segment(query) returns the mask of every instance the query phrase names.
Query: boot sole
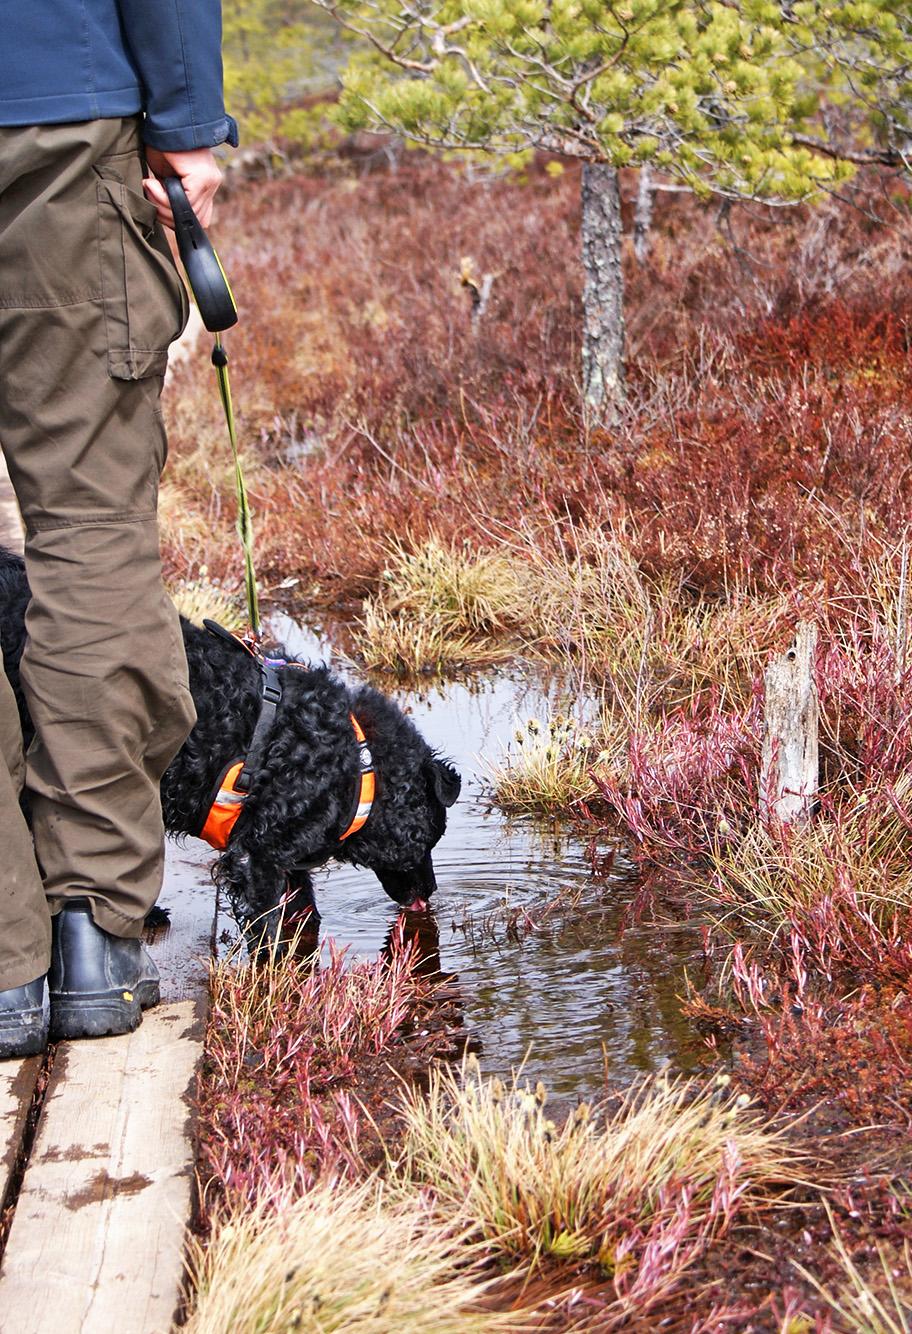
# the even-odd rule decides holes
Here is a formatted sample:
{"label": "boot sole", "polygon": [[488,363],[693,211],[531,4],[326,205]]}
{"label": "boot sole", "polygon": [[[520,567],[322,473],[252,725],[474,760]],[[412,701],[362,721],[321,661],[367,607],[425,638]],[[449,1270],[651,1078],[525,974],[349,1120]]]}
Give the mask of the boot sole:
{"label": "boot sole", "polygon": [[142,1019],[142,1011],[158,1004],[160,1000],[160,987],[158,981],[147,981],[138,984],[132,992],[124,990],[93,995],[76,995],[68,998],[65,994],[51,994],[50,1041],[56,1041],[126,1035],[138,1028]]}
{"label": "boot sole", "polygon": [[24,1015],[18,1023],[0,1025],[0,1060],[20,1059],[40,1054],[45,1051],[48,1040],[48,1027],[47,1014],[37,1009],[33,1013]]}

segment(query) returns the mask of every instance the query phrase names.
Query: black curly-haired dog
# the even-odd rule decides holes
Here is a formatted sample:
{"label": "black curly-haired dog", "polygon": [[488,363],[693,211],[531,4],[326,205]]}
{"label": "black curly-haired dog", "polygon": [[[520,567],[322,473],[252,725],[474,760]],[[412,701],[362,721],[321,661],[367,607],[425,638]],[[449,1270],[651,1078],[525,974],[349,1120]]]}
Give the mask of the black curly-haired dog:
{"label": "black curly-haired dog", "polygon": [[[394,902],[406,907],[422,903],[436,888],[431,852],[446,828],[446,810],[458,797],[461,779],[453,767],[431,749],[408,718],[391,700],[367,685],[351,687],[324,668],[300,664],[281,671],[282,694],[240,814],[213,872],[250,942],[275,939],[281,924],[283,936],[302,920],[316,921],[310,870],[332,858],[372,869]],[[161,797],[166,830],[173,835],[198,835],[222,773],[234,758],[246,753],[260,714],[261,675],[257,660],[237,644],[181,619],[191,688],[198,716],[196,726],[162,778]],[[0,547],[0,632],[4,668],[16,691],[26,745],[33,732],[20,686],[18,667],[25,639],[24,617],[30,594],[22,559]],[[359,787],[360,753],[350,715],[355,715],[366,737],[376,774],[377,795],[365,826],[340,843]]]}

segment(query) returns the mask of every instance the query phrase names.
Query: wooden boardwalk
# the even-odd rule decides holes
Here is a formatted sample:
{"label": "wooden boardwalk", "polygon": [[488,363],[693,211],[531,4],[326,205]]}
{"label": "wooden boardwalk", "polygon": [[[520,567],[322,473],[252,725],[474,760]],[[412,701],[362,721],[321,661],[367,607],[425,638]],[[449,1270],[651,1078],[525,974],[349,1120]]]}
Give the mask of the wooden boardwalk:
{"label": "wooden boardwalk", "polygon": [[[0,1245],[6,1235],[0,1266],[0,1334],[168,1334],[180,1305],[186,1227],[194,1204],[192,1097],[202,1046],[206,999],[206,971],[213,944],[215,902],[204,855],[169,847],[162,903],[172,909],[172,924],[148,943],[162,974],[163,1001],[130,1037],[58,1044],[45,1059],[0,1063]],[[8,479],[0,466],[0,543],[21,546],[21,531]]]}

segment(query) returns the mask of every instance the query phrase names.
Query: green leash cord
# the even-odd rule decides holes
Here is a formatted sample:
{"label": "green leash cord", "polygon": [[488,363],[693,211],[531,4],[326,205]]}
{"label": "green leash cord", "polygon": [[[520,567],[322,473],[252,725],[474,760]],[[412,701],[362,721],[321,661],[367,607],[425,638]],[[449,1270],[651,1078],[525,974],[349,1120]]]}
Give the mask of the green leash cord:
{"label": "green leash cord", "polygon": [[225,415],[234,463],[235,486],[238,510],[237,529],[242,544],[245,570],[245,583],[248,617],[253,635],[258,639],[260,635],[260,622],[253,550],[253,530],[251,512],[239,453],[228,371],[228,355],[216,331],[211,360],[216,372],[220,396]]}
{"label": "green leash cord", "polygon": [[216,335],[211,360],[215,368],[232,451],[238,512],[237,529],[243,548],[247,608],[250,628],[255,638],[260,638],[260,622],[253,552],[253,531],[251,513],[239,452],[228,372],[228,357],[219,333],[237,323],[237,310],[229,284],[213,247],[195,215],[180,181],[175,176],[164,180],[173,214],[179,253],[205,327]]}

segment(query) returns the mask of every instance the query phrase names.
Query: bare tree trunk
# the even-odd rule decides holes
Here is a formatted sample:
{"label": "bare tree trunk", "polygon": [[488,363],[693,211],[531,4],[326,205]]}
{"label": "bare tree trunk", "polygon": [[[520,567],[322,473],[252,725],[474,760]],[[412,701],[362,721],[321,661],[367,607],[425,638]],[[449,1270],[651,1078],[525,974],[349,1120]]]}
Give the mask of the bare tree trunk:
{"label": "bare tree trunk", "polygon": [[760,816],[769,824],[804,824],[810,817],[818,789],[819,775],[818,731],[818,700],[813,674],[813,662],[818,630],[813,623],[800,622],[793,645],[771,663],[765,673],[764,730],[762,748],[760,784]]}
{"label": "bare tree trunk", "polygon": [[655,194],[650,164],[646,163],[639,169],[637,196],[634,215],[633,238],[634,255],[640,267],[646,263],[651,249],[651,239],[650,235]]}
{"label": "bare tree trunk", "polygon": [[585,163],[582,177],[582,257],[584,272],[583,380],[585,409],[591,422],[596,425],[610,421],[616,409],[624,400],[624,324],[621,255],[622,232],[620,194],[617,169],[605,163]]}

